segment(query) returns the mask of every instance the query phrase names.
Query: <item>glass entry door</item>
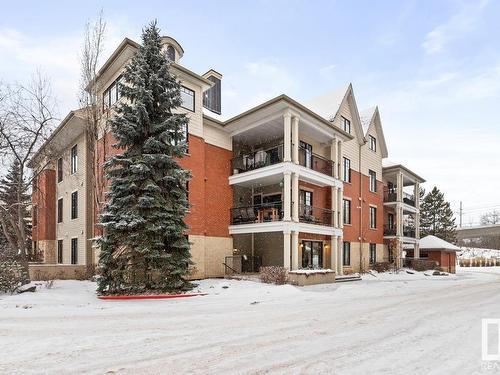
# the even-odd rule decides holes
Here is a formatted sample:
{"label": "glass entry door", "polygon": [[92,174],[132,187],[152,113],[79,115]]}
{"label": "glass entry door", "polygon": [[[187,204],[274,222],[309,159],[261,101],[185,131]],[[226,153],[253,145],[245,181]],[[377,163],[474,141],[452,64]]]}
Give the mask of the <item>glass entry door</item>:
{"label": "glass entry door", "polygon": [[302,240],[302,268],[309,269],[318,269],[323,268],[323,242],[318,241]]}

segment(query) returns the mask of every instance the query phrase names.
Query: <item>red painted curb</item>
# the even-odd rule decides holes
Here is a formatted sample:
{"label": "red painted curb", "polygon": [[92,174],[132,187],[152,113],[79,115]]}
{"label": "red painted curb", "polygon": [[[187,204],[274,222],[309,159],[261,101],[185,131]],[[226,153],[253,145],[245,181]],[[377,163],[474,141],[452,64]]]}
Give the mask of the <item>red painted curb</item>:
{"label": "red painted curb", "polygon": [[186,294],[164,295],[118,295],[102,296],[98,296],[99,299],[104,300],[133,300],[156,299],[165,299],[182,298],[207,295],[209,293],[196,293],[192,294]]}

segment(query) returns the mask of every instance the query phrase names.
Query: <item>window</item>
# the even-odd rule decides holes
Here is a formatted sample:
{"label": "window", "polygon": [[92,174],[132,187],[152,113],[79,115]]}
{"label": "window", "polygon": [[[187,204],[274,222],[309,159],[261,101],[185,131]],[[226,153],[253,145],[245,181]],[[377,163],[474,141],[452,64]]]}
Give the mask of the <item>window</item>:
{"label": "window", "polygon": [[194,91],[183,86],[182,85],[180,91],[182,103],[181,106],[182,107],[193,112],[195,111],[195,95]]}
{"label": "window", "polygon": [[57,262],[61,264],[62,262],[63,264],[63,240],[58,240],[57,243]]}
{"label": "window", "polygon": [[349,266],[350,264],[350,260],[351,246],[350,242],[343,242],[343,266]]}
{"label": "window", "polygon": [[121,86],[123,83],[123,78],[124,77],[120,76],[104,91],[103,96],[103,105],[104,109],[109,108],[113,105],[120,99],[121,95]]}
{"label": "window", "polygon": [[299,144],[299,149],[300,165],[302,165],[308,168],[312,168],[312,145],[302,141],[300,141]]}
{"label": "window", "polygon": [[38,214],[38,207],[39,206],[35,205],[33,207],[33,212],[32,223],[33,227],[37,226]]}
{"label": "window", "polygon": [[59,198],[57,204],[57,222],[59,223],[63,222],[63,198]]}
{"label": "window", "polygon": [[312,191],[300,190],[299,195],[299,206],[300,214],[301,216],[308,215],[310,215],[309,216],[313,214],[313,208],[312,210],[313,202],[313,195]]}
{"label": "window", "polygon": [[78,218],[78,192],[76,191],[71,194],[71,219],[75,219]]}
{"label": "window", "polygon": [[71,174],[72,174],[76,173],[78,165],[78,158],[77,145],[74,145],[71,149]]}
{"label": "window", "polygon": [[346,119],[345,117],[341,117],[341,124],[344,131],[348,133],[351,133],[351,124],[350,120]]}
{"label": "window", "polygon": [[376,192],[377,190],[376,172],[369,170],[369,190],[372,192]]}
{"label": "window", "polygon": [[374,151],[375,153],[376,151],[376,138],[370,135],[369,136],[369,146],[370,150]]}
{"label": "window", "polygon": [[369,206],[370,213],[369,217],[370,221],[370,227],[371,229],[375,229],[376,227],[376,217],[377,211],[376,207]]}
{"label": "window", "polygon": [[351,224],[351,201],[347,199],[343,199],[343,220],[344,224]]}
{"label": "window", "polygon": [[372,264],[376,263],[376,244],[372,243],[370,243],[369,246],[370,253],[369,254],[369,260],[370,264]]}
{"label": "window", "polygon": [[57,161],[57,181],[58,183],[63,181],[63,159],[61,158],[60,157]]}
{"label": "window", "polygon": [[389,229],[394,229],[394,215],[391,213],[389,213],[388,216],[388,224],[387,224]]}
{"label": "window", "polygon": [[169,45],[166,50],[166,54],[168,59],[172,62],[175,62],[175,49],[171,46]]}
{"label": "window", "polygon": [[309,269],[319,269],[323,267],[323,242],[319,241],[315,241],[304,240],[302,243],[302,268]]}
{"label": "window", "polygon": [[71,241],[71,264],[77,264],[78,262],[78,239],[76,238],[72,238]]}
{"label": "window", "polygon": [[343,181],[346,182],[351,182],[351,176],[350,159],[348,159],[344,157],[343,160]]}

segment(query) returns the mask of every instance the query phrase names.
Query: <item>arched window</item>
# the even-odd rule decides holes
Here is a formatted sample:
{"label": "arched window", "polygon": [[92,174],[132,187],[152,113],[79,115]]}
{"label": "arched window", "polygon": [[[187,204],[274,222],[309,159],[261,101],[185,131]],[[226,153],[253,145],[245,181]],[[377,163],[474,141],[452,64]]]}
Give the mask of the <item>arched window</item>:
{"label": "arched window", "polygon": [[175,49],[171,46],[169,45],[167,48],[167,58],[171,61],[175,62]]}

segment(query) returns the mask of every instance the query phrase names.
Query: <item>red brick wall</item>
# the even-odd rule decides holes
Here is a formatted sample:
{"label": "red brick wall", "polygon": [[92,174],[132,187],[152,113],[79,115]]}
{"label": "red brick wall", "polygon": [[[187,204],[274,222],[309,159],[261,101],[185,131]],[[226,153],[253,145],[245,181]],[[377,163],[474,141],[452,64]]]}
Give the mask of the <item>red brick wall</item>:
{"label": "red brick wall", "polygon": [[33,205],[36,205],[38,214],[37,219],[37,225],[32,227],[32,238],[34,241],[45,240],[55,240],[56,236],[56,174],[54,170],[43,170],[37,178],[37,188],[33,192],[32,197]]}
{"label": "red brick wall", "polygon": [[[232,151],[227,150],[205,143],[202,138],[189,134],[189,153],[178,162],[182,167],[191,171],[192,177],[189,183],[189,202],[191,206],[185,220],[189,228],[189,234],[225,237],[229,237],[228,228],[230,221],[230,210],[232,203],[232,190],[228,183],[228,178],[230,174],[230,161],[232,157]],[[104,148],[106,152],[106,157],[120,153],[121,151],[110,146],[116,142],[109,132],[106,138],[98,141],[97,148],[99,153],[98,168],[97,167],[99,186],[105,187],[101,189],[100,200],[104,202],[104,190],[108,183],[104,179],[102,166],[104,162]],[[95,225],[95,234],[100,234],[102,230]],[[97,223],[98,210],[95,210],[95,223]]]}
{"label": "red brick wall", "polygon": [[322,187],[308,183],[303,181],[299,181],[299,190],[308,190],[313,192],[313,207],[324,208],[331,209],[331,187]]}
{"label": "red brick wall", "polygon": [[[344,192],[343,194],[345,198],[351,198],[351,225],[344,225],[343,235],[344,241],[359,242],[360,236],[363,242],[368,243],[374,243],[383,244],[384,207],[383,204],[383,183],[377,180],[377,191],[372,193],[369,189],[369,177],[353,170],[351,172],[351,183],[344,182]],[[377,206],[377,229],[370,229],[369,206],[371,205]],[[360,202],[360,189],[362,183],[362,191],[361,193],[362,199]],[[359,208],[361,202],[361,211]]]}

